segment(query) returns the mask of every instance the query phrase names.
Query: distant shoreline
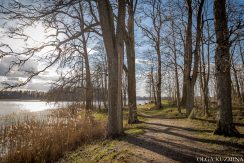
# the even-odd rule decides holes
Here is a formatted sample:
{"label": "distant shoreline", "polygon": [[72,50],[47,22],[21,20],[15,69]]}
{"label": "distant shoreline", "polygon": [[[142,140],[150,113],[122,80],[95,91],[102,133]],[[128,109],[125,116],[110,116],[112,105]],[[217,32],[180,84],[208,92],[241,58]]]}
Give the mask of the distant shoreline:
{"label": "distant shoreline", "polygon": [[0,101],[26,101],[39,102],[44,102],[46,101],[40,100],[36,100],[22,99],[0,99]]}

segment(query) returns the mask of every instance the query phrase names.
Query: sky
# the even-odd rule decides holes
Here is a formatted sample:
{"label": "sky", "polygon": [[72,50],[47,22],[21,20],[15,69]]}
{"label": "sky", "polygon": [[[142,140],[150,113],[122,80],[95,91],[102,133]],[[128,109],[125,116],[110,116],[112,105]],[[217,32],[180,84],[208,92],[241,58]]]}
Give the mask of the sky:
{"label": "sky", "polygon": [[[9,57],[0,58],[0,81],[3,82],[14,83],[25,80],[27,76],[24,70],[28,70],[31,69],[35,70],[39,70],[44,67],[44,63],[38,62],[33,58],[32,58],[23,65],[20,69],[16,68],[15,68],[8,73],[10,63],[16,60],[17,59],[13,56],[9,56]],[[49,83],[53,82],[53,81],[58,79],[58,75],[56,71],[56,67],[52,67],[48,69],[48,70],[36,77],[32,80],[26,85],[22,87],[15,89],[24,89],[33,90],[46,91],[49,89],[50,85]],[[41,24],[39,24],[32,27],[27,28],[25,32],[32,38],[27,41],[28,44],[34,45],[39,43],[45,40],[45,37],[47,34]],[[15,50],[20,50],[24,48],[25,48],[26,44],[23,40],[17,39],[12,39],[7,36],[6,37],[5,31],[4,29],[0,27],[0,44],[5,43],[3,44],[8,44]],[[40,55],[42,55],[41,52]]]}
{"label": "sky", "polygon": [[[41,51],[37,56],[32,58],[23,65],[20,69],[14,68],[8,73],[9,66],[11,62],[16,60],[16,57],[12,56],[0,58],[0,83],[5,82],[13,84],[25,81],[25,80],[29,76],[23,71],[31,69],[36,71],[42,69],[45,64],[37,60],[38,55],[41,56],[46,52]],[[0,44],[8,44],[13,50],[20,51],[24,49],[28,46],[37,46],[41,43],[46,41],[46,36],[50,34],[55,34],[51,31],[47,32],[40,22],[40,24],[34,24],[26,29],[25,28],[25,33],[30,37],[26,42],[20,39],[16,39],[10,38],[6,35],[5,30],[3,26],[3,22],[0,14]],[[58,79],[60,75],[56,72],[61,70],[57,68],[57,64],[48,69],[43,73],[35,77],[29,82],[24,86],[15,89],[46,91],[51,87],[51,83]],[[140,96],[145,96],[146,94],[144,90],[145,84],[142,80],[138,80],[137,85],[137,94]],[[138,65],[142,64],[141,59],[136,59],[136,64]],[[5,0],[1,1],[6,3],[11,2],[11,0]],[[30,2],[29,0],[24,0],[23,3]],[[141,46],[136,50],[141,52]],[[0,84],[0,89],[4,87]],[[16,25],[15,21],[11,24]],[[88,46],[88,51],[90,49]]]}
{"label": "sky", "polygon": [[[3,24],[0,18],[0,44],[5,43],[9,44],[12,48],[16,50],[20,50],[24,48],[28,45],[37,45],[41,43],[41,42],[45,42],[46,35],[52,34],[53,31],[49,31],[47,32],[41,24],[33,24],[33,26],[26,28],[25,33],[32,37],[26,42],[19,39],[12,39],[6,36],[5,31],[2,27]],[[23,70],[33,69],[34,70],[39,70],[44,67],[44,63],[37,61],[37,58],[33,58],[28,61],[21,69],[14,68],[10,73],[6,74],[8,70],[10,63],[16,59],[14,56],[8,57],[0,58],[0,82],[14,83],[25,80],[27,76]],[[39,75],[32,80],[25,86],[21,87],[20,89],[47,91],[50,87],[52,82],[58,79],[59,75],[57,72],[57,64]],[[137,74],[137,95],[142,96],[146,96],[145,87],[146,87],[145,82],[145,77],[138,73]],[[136,64],[137,68],[143,67],[144,61],[141,55],[148,47],[148,45],[141,46],[136,46],[136,53],[137,57],[136,60]],[[137,38],[134,40],[142,40],[141,35],[137,28],[135,32]],[[45,51],[39,52],[39,56],[42,56]],[[3,0],[0,2],[9,2],[12,0]],[[212,7],[210,4],[208,10],[212,11]],[[24,2],[31,1],[33,0],[24,0],[20,2]],[[210,15],[213,13],[209,11]],[[48,50],[46,48],[46,53]],[[146,23],[144,19],[144,23]],[[1,19],[1,14],[0,17]]]}
{"label": "sky", "polygon": [[[19,69],[15,68],[10,71],[12,72],[7,73],[9,68],[10,63],[16,59],[15,57],[11,56],[9,57],[0,58],[0,82],[6,82],[12,84],[20,82],[23,82],[27,77],[27,76],[23,70],[33,69],[34,70],[39,70],[44,67],[43,66],[44,63],[38,62],[33,58],[28,61]],[[48,91],[51,86],[51,82],[52,83],[59,78],[59,75],[57,71],[57,66],[54,66],[37,76],[24,86],[15,89],[28,90]],[[31,37],[27,42],[27,44],[32,45],[37,45],[42,42],[45,41],[45,36],[49,34],[51,34],[45,31],[44,27],[40,24],[32,26],[26,29],[26,33]],[[25,48],[26,44],[23,40],[17,39],[12,39],[7,36],[6,36],[4,28],[0,27],[0,44],[5,43],[3,44],[8,44],[15,50],[20,50],[24,48]],[[144,86],[145,82],[138,81],[137,84],[137,94],[141,96],[145,96]],[[136,59],[136,64],[141,64],[141,60],[140,59]],[[0,85],[0,88],[3,88],[3,85]],[[39,54],[42,55],[42,53]]]}

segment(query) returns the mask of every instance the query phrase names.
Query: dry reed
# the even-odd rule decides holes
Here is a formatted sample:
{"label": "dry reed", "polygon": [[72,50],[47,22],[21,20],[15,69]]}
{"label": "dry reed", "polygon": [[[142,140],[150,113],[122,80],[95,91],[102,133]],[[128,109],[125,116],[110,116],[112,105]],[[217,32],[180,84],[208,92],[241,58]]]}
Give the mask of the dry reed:
{"label": "dry reed", "polygon": [[77,112],[71,116],[69,111],[63,109],[53,111],[50,115],[45,117],[45,119],[40,119],[33,117],[29,118],[27,117],[21,121],[17,120],[9,125],[1,127],[0,132],[0,153],[1,151],[0,160],[2,162],[51,162],[57,160],[62,157],[65,152],[72,150],[83,144],[98,138],[104,137],[105,129],[105,123],[96,121],[90,118],[84,116],[81,112]]}

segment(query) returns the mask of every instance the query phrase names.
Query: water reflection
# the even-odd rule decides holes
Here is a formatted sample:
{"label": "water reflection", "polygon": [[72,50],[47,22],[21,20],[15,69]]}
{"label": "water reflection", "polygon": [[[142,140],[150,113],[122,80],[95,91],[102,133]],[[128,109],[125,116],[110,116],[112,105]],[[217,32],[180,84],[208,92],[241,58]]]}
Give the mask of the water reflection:
{"label": "water reflection", "polygon": [[[28,101],[7,101],[2,100],[1,102],[0,100],[0,115],[5,115],[9,114],[23,112],[21,111],[36,112],[50,109],[54,109],[63,107],[68,106],[66,105],[73,103],[71,102],[57,102],[59,103],[51,102],[48,103],[44,101],[32,101],[34,100]],[[137,105],[141,104],[145,104],[146,100],[137,100]],[[94,107],[95,106],[98,104],[94,103]]]}
{"label": "water reflection", "polygon": [[64,102],[56,104],[53,102],[47,103],[43,101],[0,101],[0,115],[5,115],[13,113],[17,113],[23,111],[23,110],[26,111],[34,112],[41,111],[49,109],[54,109],[60,107],[65,106],[65,104]]}

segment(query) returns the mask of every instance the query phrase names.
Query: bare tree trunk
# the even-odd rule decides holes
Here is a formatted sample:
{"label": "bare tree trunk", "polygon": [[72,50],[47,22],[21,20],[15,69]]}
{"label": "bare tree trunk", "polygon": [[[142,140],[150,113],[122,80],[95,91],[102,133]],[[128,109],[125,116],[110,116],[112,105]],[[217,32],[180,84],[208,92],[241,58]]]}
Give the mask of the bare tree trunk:
{"label": "bare tree trunk", "polygon": [[157,95],[156,104],[156,108],[159,109],[162,107],[161,98],[161,87],[162,77],[161,68],[162,70],[161,65],[161,55],[160,48],[160,44],[161,43],[157,42],[156,50],[157,54],[157,60],[158,64],[157,71]]}
{"label": "bare tree trunk", "polygon": [[[87,40],[85,33],[83,32],[81,36],[81,39],[83,51],[83,55],[85,62],[86,81],[85,94],[86,105],[85,107],[87,114],[91,108],[92,109],[93,94],[93,90],[92,85],[90,71],[89,61],[87,47]],[[80,20],[80,27],[81,31],[84,31],[85,26],[84,19],[83,11],[83,7],[81,3],[79,3],[79,6],[81,11],[79,16]],[[88,35],[87,37],[89,37]]]}
{"label": "bare tree trunk", "polygon": [[217,96],[219,112],[216,131],[215,129],[214,134],[229,136],[237,136],[240,134],[239,133],[236,129],[233,123],[232,111],[231,90],[230,64],[229,39],[229,33],[227,24],[226,13],[225,5],[226,1],[224,0],[218,1],[220,0],[214,0],[214,17],[215,21],[214,22],[216,35],[216,39],[217,45],[215,55],[216,70],[217,90]]}
{"label": "bare tree trunk", "polygon": [[84,90],[83,92],[84,86],[84,60],[83,62],[84,58],[82,56],[82,60],[81,63],[82,61],[81,70],[82,68],[81,72],[82,70],[81,75],[81,81],[82,95],[82,101],[83,105],[85,105],[84,92],[83,94]]}
{"label": "bare tree trunk", "polygon": [[[198,10],[197,15],[197,24],[196,43],[194,53],[194,59],[193,72],[191,76],[191,67],[190,65],[192,61],[192,54],[191,52],[192,48],[192,44],[186,46],[190,46],[188,50],[188,61],[190,61],[188,66],[187,67],[187,75],[190,75],[188,76],[187,77],[187,104],[186,102],[187,110],[187,116],[189,116],[194,106],[194,88],[198,74],[199,62],[200,41],[201,37],[202,29],[202,10],[204,2],[204,0],[201,0]],[[191,0],[186,1],[188,2],[189,16],[192,17],[191,4]],[[189,19],[188,25],[192,25],[192,18],[191,19],[187,18]],[[192,31],[190,30],[188,34],[188,35],[192,36]],[[192,38],[187,38],[191,41],[189,42],[192,42]],[[192,27],[188,27],[186,28],[190,28]],[[189,118],[191,118],[190,116]]]}
{"label": "bare tree trunk", "polygon": [[101,88],[99,88],[98,93],[98,97],[99,101],[98,99],[99,103],[99,105],[98,108],[100,112],[101,110]]}
{"label": "bare tree trunk", "polygon": [[208,46],[207,44],[207,67],[208,65],[207,69],[207,73],[205,83],[205,98],[206,96],[205,101],[206,99],[205,104],[205,115],[208,116],[209,116],[209,110],[208,112],[209,108],[209,89],[208,84],[209,86],[210,70],[210,36],[211,38],[210,33],[210,28],[208,20],[207,22],[208,34],[208,38],[209,38],[207,42]]}
{"label": "bare tree trunk", "polygon": [[105,47],[107,54],[108,63],[109,85],[109,96],[108,101],[109,105],[108,114],[108,126],[107,137],[117,137],[123,133],[122,115],[121,98],[121,83],[120,85],[121,80],[119,80],[121,77],[121,66],[122,68],[121,62],[123,54],[123,31],[120,30],[123,28],[123,23],[125,19],[125,0],[119,0],[118,13],[118,17],[117,28],[117,32],[115,35],[115,30],[112,7],[109,0],[104,0],[102,1],[97,1],[100,20]]}
{"label": "bare tree trunk", "polygon": [[237,94],[238,98],[238,101],[241,106],[242,106],[242,101],[243,101],[240,89],[240,86],[237,74],[237,71],[234,65],[232,67],[234,74],[235,81]]}
{"label": "bare tree trunk", "polygon": [[122,127],[120,133],[124,132],[123,131],[123,121],[122,102],[122,77],[124,61],[123,62],[124,56],[124,36],[125,20],[126,8],[126,4],[125,0],[119,0],[118,3],[118,19],[116,31],[116,37],[118,53],[118,89],[118,93],[117,108],[120,109],[117,113],[117,115],[119,119],[118,123],[121,123],[118,125]]}
{"label": "bare tree trunk", "polygon": [[129,105],[127,104],[127,100],[128,86],[128,69],[124,64],[123,67],[124,73],[124,77],[123,92],[123,98],[124,106],[125,106]]}
{"label": "bare tree trunk", "polygon": [[123,92],[123,102],[124,102],[123,106],[126,106],[127,105],[127,101],[126,96],[127,89],[125,88]]}
{"label": "bare tree trunk", "polygon": [[[180,98],[180,91],[179,84],[178,69],[176,64],[175,69],[175,76],[176,80],[175,78],[176,86],[176,91],[177,105],[178,112],[181,113]],[[177,65],[176,61],[175,62]]]}
{"label": "bare tree trunk", "polygon": [[203,94],[204,90],[204,84],[203,82],[205,74],[204,67],[204,63],[203,65],[204,61],[204,52],[202,47],[202,51],[201,54],[202,52],[202,57],[200,57],[199,64],[200,62],[199,66],[200,76],[199,75],[200,81],[199,80],[200,85],[200,89],[201,101],[200,99],[201,103],[201,106],[205,105],[203,103],[205,102],[203,102],[204,100],[204,96],[203,98],[204,94],[203,96],[204,92]]}
{"label": "bare tree trunk", "polygon": [[153,95],[155,106],[156,104],[156,92],[155,83],[154,79],[153,68],[151,68],[151,73],[152,87]]}
{"label": "bare tree trunk", "polygon": [[[186,73],[186,71],[184,67],[183,80],[183,84],[182,93],[181,106],[185,108],[186,106],[186,100],[187,96],[186,85],[187,81],[185,73]],[[186,58],[185,60],[184,58],[184,63],[186,63]],[[185,54],[184,57],[185,58]]]}
{"label": "bare tree trunk", "polygon": [[107,61],[106,54],[104,57],[104,63],[103,67],[104,71],[103,78],[104,76],[104,87],[103,96],[104,96],[103,100],[103,104],[105,109],[108,109],[108,103],[107,105],[108,101],[108,79],[107,81],[108,76],[107,65],[108,64]]}
{"label": "bare tree trunk", "polygon": [[83,42],[83,46],[84,56],[85,61],[86,77],[86,89],[85,87],[86,93],[86,111],[90,110],[91,109],[92,109],[93,92],[93,90],[91,80],[90,69],[88,56],[87,47],[85,39],[85,37],[86,36],[82,35]]}
{"label": "bare tree trunk", "polygon": [[173,36],[173,47],[174,61],[175,71],[175,75],[176,91],[177,107],[179,113],[181,113],[180,100],[180,95],[179,82],[178,71],[177,56],[176,42],[175,38],[174,23],[175,22],[171,21]]}
{"label": "bare tree trunk", "polygon": [[130,35],[131,39],[127,42],[126,40],[126,51],[127,55],[128,69],[128,99],[129,113],[129,117],[128,122],[129,124],[138,122],[137,116],[137,112],[136,95],[136,82],[135,65],[135,57],[134,40],[134,35]]}
{"label": "bare tree trunk", "polygon": [[209,71],[210,67],[209,62],[210,58],[209,60],[209,44],[208,47],[208,74],[206,74],[206,68],[204,52],[203,37],[202,35],[201,41],[202,47],[202,52],[201,50],[202,58],[201,56],[202,62],[202,64],[200,64],[200,73],[201,89],[203,94],[202,98],[203,96],[203,106],[204,114],[207,118],[209,115],[208,110],[209,104],[208,93],[209,89],[208,91],[209,75]]}
{"label": "bare tree trunk", "polygon": [[105,109],[109,108],[108,107],[107,105],[108,97],[108,86],[107,77],[107,73],[108,73],[106,69],[105,68],[105,72],[103,76],[104,76],[104,84],[103,99],[103,104]]}
{"label": "bare tree trunk", "polygon": [[[187,116],[189,116],[191,111],[190,109],[193,108],[189,105],[192,105],[192,100],[195,99],[190,96],[191,88],[190,81],[191,83],[191,72],[192,54],[192,2],[191,0],[187,0],[188,12],[188,20],[186,34],[185,52],[184,61],[184,79],[185,87],[186,105],[187,109],[186,112]],[[183,85],[183,96],[184,94],[184,83]]]}
{"label": "bare tree trunk", "polygon": [[149,91],[150,89],[149,94],[150,104],[151,102],[152,100],[153,102],[153,94],[152,96],[153,92],[152,87],[152,82],[151,81],[153,80],[149,79],[149,87],[150,87]]}
{"label": "bare tree trunk", "polygon": [[[128,123],[131,124],[136,123],[138,122],[137,113],[136,94],[136,86],[135,59],[135,50],[134,31],[134,15],[135,11],[134,10],[136,6],[134,6],[134,2],[133,0],[129,0],[128,2],[127,0],[128,12],[128,20],[127,27],[128,31],[125,33],[126,37],[125,36],[126,52],[127,56],[128,74],[128,100],[129,112]],[[126,29],[123,30],[126,31]]]}

